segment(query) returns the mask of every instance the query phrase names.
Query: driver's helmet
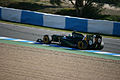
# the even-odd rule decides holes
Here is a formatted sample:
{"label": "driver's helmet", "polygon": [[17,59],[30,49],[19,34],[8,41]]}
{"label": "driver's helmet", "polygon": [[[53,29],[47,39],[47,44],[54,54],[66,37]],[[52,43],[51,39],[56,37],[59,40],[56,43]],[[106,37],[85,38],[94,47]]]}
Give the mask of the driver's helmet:
{"label": "driver's helmet", "polygon": [[76,32],[74,30],[72,33],[73,38],[76,34]]}

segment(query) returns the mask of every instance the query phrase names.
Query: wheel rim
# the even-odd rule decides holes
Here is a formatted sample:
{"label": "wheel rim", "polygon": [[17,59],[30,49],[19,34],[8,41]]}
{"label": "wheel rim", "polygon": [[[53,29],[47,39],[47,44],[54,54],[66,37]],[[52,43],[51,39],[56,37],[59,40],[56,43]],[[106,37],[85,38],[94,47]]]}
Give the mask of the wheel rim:
{"label": "wheel rim", "polygon": [[78,43],[78,47],[79,49],[83,49],[84,44],[82,43],[84,42],[80,41]]}
{"label": "wheel rim", "polygon": [[49,37],[48,36],[44,36],[43,41],[44,43],[48,44],[49,42]]}

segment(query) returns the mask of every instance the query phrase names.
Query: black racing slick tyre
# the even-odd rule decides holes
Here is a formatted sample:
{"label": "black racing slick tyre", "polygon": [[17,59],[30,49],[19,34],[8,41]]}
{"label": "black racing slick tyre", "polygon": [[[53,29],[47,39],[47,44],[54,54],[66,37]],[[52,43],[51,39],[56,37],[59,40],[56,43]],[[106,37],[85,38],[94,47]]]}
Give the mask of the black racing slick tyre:
{"label": "black racing slick tyre", "polygon": [[83,50],[87,49],[87,42],[85,41],[79,41],[77,46],[79,47],[77,48]]}
{"label": "black racing slick tyre", "polygon": [[46,44],[50,44],[51,42],[51,41],[48,35],[44,35],[43,40],[44,43]]}
{"label": "black racing slick tyre", "polygon": [[98,49],[98,50],[102,50],[104,47],[102,44]]}
{"label": "black racing slick tyre", "polygon": [[100,46],[96,49],[101,50],[104,48],[104,42],[102,42]]}

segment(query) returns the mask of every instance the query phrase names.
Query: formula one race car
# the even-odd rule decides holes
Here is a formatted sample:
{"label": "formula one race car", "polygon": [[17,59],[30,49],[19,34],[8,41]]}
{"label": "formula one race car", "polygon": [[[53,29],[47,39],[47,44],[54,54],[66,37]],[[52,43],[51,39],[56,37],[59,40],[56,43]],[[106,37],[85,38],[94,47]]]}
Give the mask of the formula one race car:
{"label": "formula one race car", "polygon": [[37,39],[36,43],[37,42],[40,42],[41,44],[41,42],[46,44],[50,44],[56,42],[58,42],[59,45],[64,46],[76,48],[84,50],[87,49],[95,49],[99,50],[103,49],[104,45],[102,38],[100,35],[84,35],[80,33],[76,32],[72,32],[72,35],[67,35],[69,36],[65,35],[66,36],[60,35],[51,35],[53,36],[44,35],[43,39]]}

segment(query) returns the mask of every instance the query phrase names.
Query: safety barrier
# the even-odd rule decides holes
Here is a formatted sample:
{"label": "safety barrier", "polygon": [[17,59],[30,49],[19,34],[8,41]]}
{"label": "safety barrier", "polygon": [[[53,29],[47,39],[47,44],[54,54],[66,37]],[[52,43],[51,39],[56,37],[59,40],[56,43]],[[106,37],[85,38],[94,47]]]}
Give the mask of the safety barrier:
{"label": "safety barrier", "polygon": [[0,6],[0,20],[1,18],[1,10],[2,8]]}
{"label": "safety barrier", "polygon": [[114,25],[113,31],[113,35],[115,35],[120,36],[120,23],[118,22],[114,22],[113,26]]}
{"label": "safety barrier", "polygon": [[11,21],[17,22],[21,22],[21,12],[23,11],[16,9],[9,8],[11,9],[7,8],[1,8],[1,19]]}
{"label": "safety barrier", "polygon": [[84,32],[101,33],[103,34],[114,35],[120,36],[120,22],[109,21],[105,20],[101,20],[87,19],[75,17],[64,16],[49,14],[38,12],[24,10],[14,9],[10,8],[0,7],[0,18],[1,20],[5,20],[17,22],[23,23],[36,25],[49,27],[56,28],[64,29],[73,30]]}
{"label": "safety barrier", "polygon": [[73,17],[66,17],[66,24],[65,29],[75,30],[85,32],[89,31],[88,30],[87,28],[88,24],[88,20],[86,19]]}
{"label": "safety barrier", "polygon": [[46,26],[56,28],[65,29],[65,17],[64,16],[54,15],[50,14],[47,14],[43,15],[43,24],[44,22],[43,26]]}
{"label": "safety barrier", "polygon": [[21,23],[25,23],[30,24],[43,26],[43,14],[41,13],[36,12],[26,11],[23,10],[22,12],[21,19]]}
{"label": "safety barrier", "polygon": [[113,22],[112,21],[100,20],[88,20],[88,32],[101,33],[108,34],[112,34],[113,32]]}

